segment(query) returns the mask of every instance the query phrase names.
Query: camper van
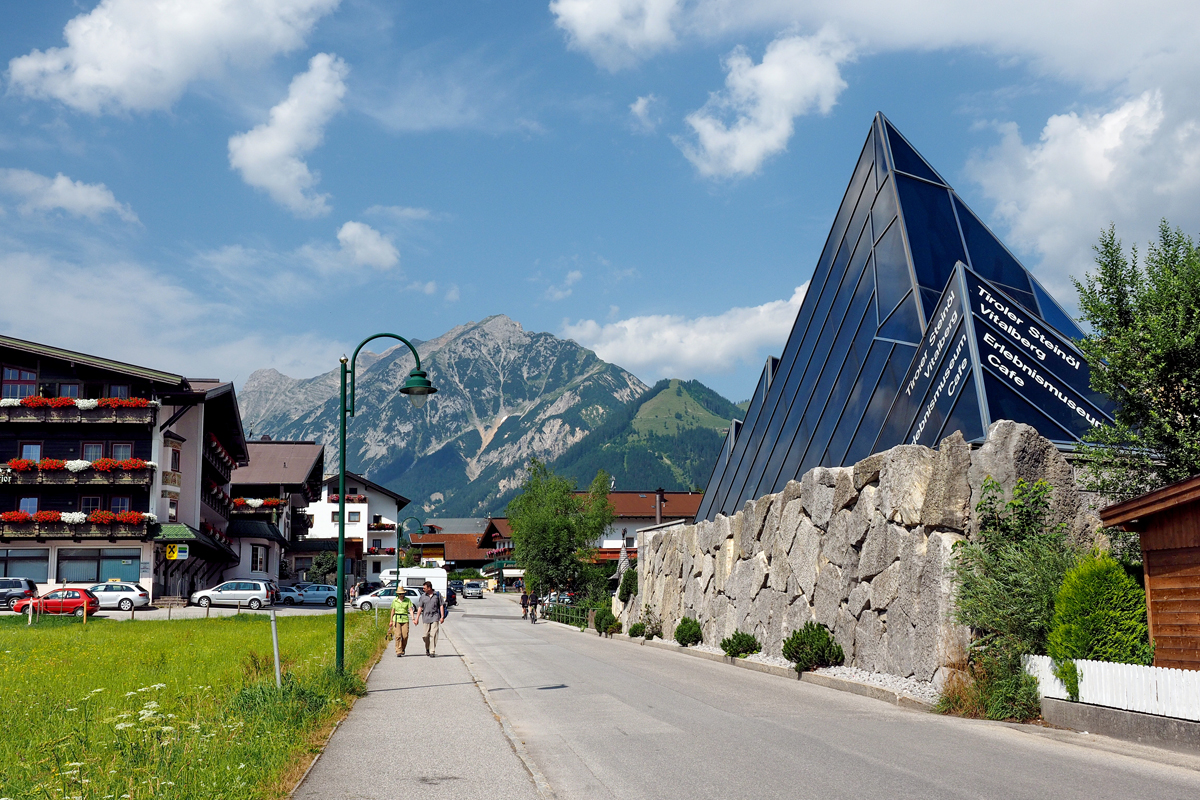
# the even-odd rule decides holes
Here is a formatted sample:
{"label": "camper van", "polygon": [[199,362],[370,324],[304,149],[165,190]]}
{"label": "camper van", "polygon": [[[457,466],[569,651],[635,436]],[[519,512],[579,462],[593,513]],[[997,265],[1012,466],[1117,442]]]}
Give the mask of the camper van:
{"label": "camper van", "polygon": [[380,577],[381,582],[386,586],[398,579],[402,586],[420,591],[426,581],[431,583],[435,592],[440,593],[444,599],[447,595],[448,575],[447,570],[440,568],[414,568],[386,569],[381,572]]}

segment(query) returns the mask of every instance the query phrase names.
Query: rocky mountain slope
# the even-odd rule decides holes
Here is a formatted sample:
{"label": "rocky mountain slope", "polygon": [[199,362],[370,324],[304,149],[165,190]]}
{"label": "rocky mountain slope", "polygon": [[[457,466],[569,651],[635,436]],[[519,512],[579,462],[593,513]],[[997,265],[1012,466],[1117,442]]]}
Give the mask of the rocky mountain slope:
{"label": "rocky mountain slope", "polygon": [[[520,484],[530,456],[552,462],[648,389],[638,378],[573,342],[545,333],[528,332],[512,319],[499,315],[457,327],[432,341],[416,343],[424,367],[438,390],[423,409],[415,410],[399,390],[414,364],[410,351],[402,345],[379,354],[359,355],[356,415],[348,421],[347,462],[349,469],[411,497],[416,515],[461,516],[499,510],[498,500]],[[310,439],[326,444],[328,469],[337,466],[338,370],[308,379],[293,379],[272,369],[254,372],[238,393],[247,432],[287,439]]]}

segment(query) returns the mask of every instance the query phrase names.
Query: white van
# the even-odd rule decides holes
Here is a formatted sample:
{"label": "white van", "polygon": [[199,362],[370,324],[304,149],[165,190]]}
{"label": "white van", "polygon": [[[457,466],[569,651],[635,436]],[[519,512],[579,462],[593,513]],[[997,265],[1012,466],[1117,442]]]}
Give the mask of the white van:
{"label": "white van", "polygon": [[444,599],[447,595],[448,575],[447,570],[440,568],[414,568],[386,569],[381,572],[379,580],[386,586],[390,583],[399,579],[400,584],[406,588],[413,588],[420,591],[426,581],[431,583],[435,592],[440,593]]}

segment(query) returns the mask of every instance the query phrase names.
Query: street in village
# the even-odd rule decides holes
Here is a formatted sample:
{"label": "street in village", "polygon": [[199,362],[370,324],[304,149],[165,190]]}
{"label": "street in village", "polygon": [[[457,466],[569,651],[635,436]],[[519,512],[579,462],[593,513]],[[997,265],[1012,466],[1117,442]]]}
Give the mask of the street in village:
{"label": "street in village", "polygon": [[553,622],[524,622],[512,598],[487,594],[483,600],[461,601],[444,627],[436,659],[425,658],[419,639],[411,641],[405,659],[387,652],[370,677],[367,696],[359,700],[295,794],[295,798],[442,797],[560,798],[977,798],[1187,798],[1200,796],[1200,757],[1076,732],[943,716],[889,705],[880,701],[621,640],[609,640]]}

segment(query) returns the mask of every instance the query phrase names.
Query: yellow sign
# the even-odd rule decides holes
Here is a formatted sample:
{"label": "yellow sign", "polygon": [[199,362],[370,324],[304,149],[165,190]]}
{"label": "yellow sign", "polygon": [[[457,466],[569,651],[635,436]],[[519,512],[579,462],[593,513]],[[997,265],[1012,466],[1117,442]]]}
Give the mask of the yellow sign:
{"label": "yellow sign", "polygon": [[166,560],[186,560],[189,556],[189,546],[186,544],[167,544],[165,550]]}

